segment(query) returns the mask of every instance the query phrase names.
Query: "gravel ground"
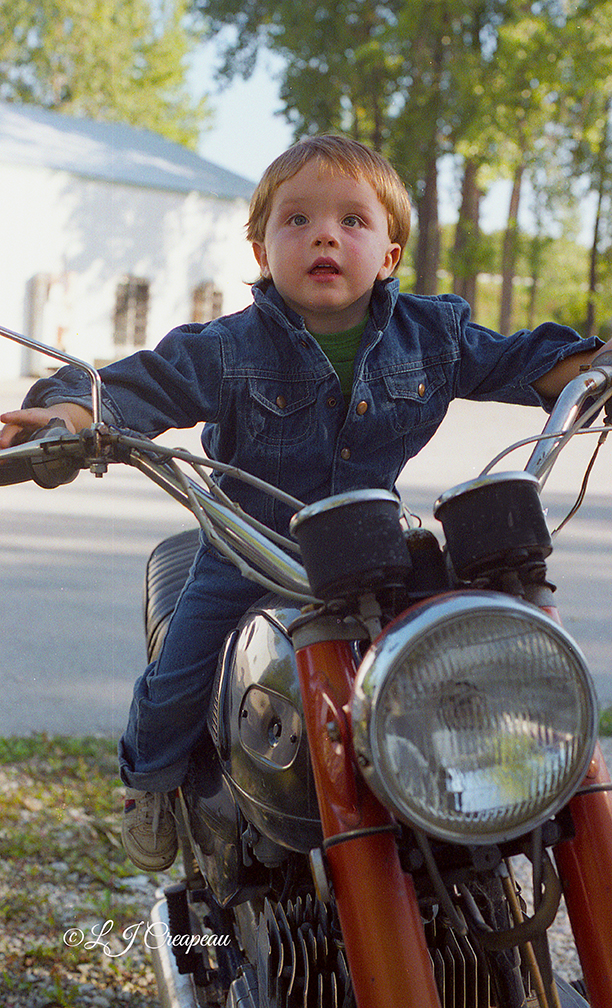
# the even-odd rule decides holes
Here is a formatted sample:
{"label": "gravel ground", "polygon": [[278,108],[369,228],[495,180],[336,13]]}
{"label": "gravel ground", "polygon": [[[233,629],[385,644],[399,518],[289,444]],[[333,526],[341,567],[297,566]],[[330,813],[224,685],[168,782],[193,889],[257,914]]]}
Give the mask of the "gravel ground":
{"label": "gravel ground", "polygon": [[159,1001],[145,933],[147,913],[155,901],[157,889],[170,883],[170,875],[147,876],[139,873],[125,857],[118,834],[123,791],[116,780],[114,744],[100,740],[48,740],[43,736],[33,744],[0,739],[0,910],[0,1003],[6,1008],[153,1008]]}
{"label": "gravel ground", "polygon": [[[87,907],[91,900],[91,880],[73,872],[65,862],[59,861],[47,865],[55,880],[44,882],[37,878],[36,899],[43,912],[27,923],[15,923],[0,936],[0,993],[4,1008],[57,1008],[74,1005],[80,1008],[114,1008],[118,1006],[149,1008],[157,1004],[157,989],[148,951],[141,937],[145,924],[139,928],[134,942],[122,938],[123,923],[116,922],[122,903],[128,908],[132,924],[136,926],[142,918],[133,912],[134,903],[142,904],[142,917],[155,901],[156,885],[143,875],[123,880],[124,894],[115,894],[107,916]],[[27,875],[0,880],[0,899],[10,893],[15,883],[28,883]],[[91,948],[96,939],[100,944]]]}
{"label": "gravel ground", "polygon": [[[36,785],[41,774],[28,775],[20,764],[0,766],[0,923],[0,999],[4,1008],[120,1008],[151,1008],[159,1002],[146,937],[146,917],[159,889],[173,880],[171,874],[154,876],[129,873],[129,864],[123,858],[117,833],[118,815],[107,816],[64,801],[58,802],[58,791],[49,786],[45,794]],[[563,902],[550,935],[554,968],[566,981],[580,977],[580,968]],[[515,866],[520,884],[529,891],[529,877],[520,861]],[[602,741],[606,758],[612,767],[612,739]],[[119,787],[111,798],[119,805],[121,796]],[[105,851],[110,869],[106,871]]]}

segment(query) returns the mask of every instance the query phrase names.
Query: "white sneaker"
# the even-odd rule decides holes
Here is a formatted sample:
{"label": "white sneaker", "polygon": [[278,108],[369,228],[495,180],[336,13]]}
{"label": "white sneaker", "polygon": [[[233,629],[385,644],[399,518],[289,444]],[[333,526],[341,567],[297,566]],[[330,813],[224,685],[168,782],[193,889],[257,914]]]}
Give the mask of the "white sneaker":
{"label": "white sneaker", "polygon": [[125,803],[121,828],[122,841],[126,852],[131,861],[139,868],[146,871],[162,871],[171,866],[175,859],[178,848],[178,840],[172,803],[169,794],[140,791],[126,787],[125,796]]}

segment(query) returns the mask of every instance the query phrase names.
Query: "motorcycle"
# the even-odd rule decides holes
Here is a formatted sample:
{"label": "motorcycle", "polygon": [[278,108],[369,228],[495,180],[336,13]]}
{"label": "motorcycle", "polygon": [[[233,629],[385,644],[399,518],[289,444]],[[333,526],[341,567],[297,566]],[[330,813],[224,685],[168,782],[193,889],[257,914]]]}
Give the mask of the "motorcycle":
{"label": "motorcycle", "polygon": [[[230,473],[292,505],[291,540],[272,532],[232,505],[208,473],[229,467],[103,424],[100,375],[86,363],[0,327],[1,335],[84,370],[92,380],[92,428],[72,435],[59,420],[0,453],[0,485],[32,480],[49,489],[71,481],[84,468],[101,477],[111,464],[131,464],[194,514],[198,527],[163,541],[151,554],[146,572],[145,619],[149,660],[156,655],[202,533],[267,594],[230,634],[221,653],[205,733],[175,802],[185,879],[167,889],[151,912],[151,928],[171,936],[152,950],[163,1008],[574,1008],[612,1005],[612,784],[597,740],[598,704],[585,659],[558,617],[545,565],[553,546],[539,495],[559,453],[576,433],[600,433],[597,452],[609,429],[592,423],[612,398],[612,359],[604,358],[565,387],[540,435],[530,439],[535,445],[524,471],[492,471],[517,444],[501,453],[478,477],[444,492],[434,507],[443,535],[424,530],[393,493],[377,489],[353,491],[306,505],[245,472]],[[563,892],[584,976],[569,984],[553,973],[547,937]],[[532,867],[533,899],[529,907],[514,872],[519,854]]]}

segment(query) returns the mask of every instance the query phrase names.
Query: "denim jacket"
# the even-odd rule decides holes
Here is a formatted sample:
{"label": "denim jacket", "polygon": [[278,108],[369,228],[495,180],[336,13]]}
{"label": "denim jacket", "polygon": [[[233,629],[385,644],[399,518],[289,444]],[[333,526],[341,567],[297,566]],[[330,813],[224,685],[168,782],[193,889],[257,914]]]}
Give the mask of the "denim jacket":
{"label": "denim jacket", "polygon": [[[352,395],[347,409],[336,373],[326,355],[306,329],[302,318],[287,308],[271,282],[261,281],[253,287],[254,303],[241,312],[204,324],[186,324],[172,330],[153,351],[144,350],[102,369],[105,421],[155,436],[171,427],[186,428],[206,420],[202,441],[208,456],[246,470],[308,503],[350,489],[377,487],[392,489],[403,466],[429,441],[442,421],[453,397],[547,406],[531,385],[564,357],[602,345],[596,338],[585,340],[571,329],[551,322],[506,338],[471,321],[469,305],[456,295],[426,296],[400,294],[397,279],[376,282],[371,301],[369,318],[355,361]],[[51,405],[65,400],[90,404],[88,378],[72,367],[64,367],[53,377],[36,383],[23,405]],[[227,476],[219,478],[222,486],[243,508],[268,525],[286,532],[290,508]]]}

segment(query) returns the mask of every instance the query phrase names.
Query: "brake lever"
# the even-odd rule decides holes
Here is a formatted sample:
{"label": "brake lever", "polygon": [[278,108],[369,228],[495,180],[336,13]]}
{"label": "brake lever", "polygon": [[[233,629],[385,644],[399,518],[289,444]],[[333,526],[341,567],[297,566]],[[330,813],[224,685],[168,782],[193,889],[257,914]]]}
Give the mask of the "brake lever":
{"label": "brake lever", "polygon": [[11,443],[11,447],[41,439],[48,440],[46,436],[48,434],[50,440],[56,437],[60,437],[65,433],[69,433],[65,421],[57,417],[52,417],[45,426],[30,431],[23,429],[14,437]]}

